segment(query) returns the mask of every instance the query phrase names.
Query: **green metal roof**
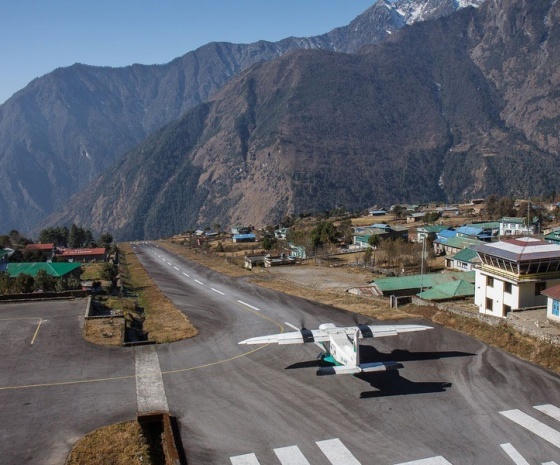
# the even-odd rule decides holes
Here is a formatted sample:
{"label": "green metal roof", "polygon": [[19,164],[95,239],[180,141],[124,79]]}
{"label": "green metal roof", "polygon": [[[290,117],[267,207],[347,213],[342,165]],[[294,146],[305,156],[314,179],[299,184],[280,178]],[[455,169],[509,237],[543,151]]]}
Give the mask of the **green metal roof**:
{"label": "green metal roof", "polygon": [[40,270],[45,270],[50,275],[56,277],[61,277],[70,273],[82,265],[79,263],[67,263],[63,262],[59,263],[35,262],[30,263],[8,263],[7,271],[11,277],[15,277],[21,274],[26,274],[35,277]]}
{"label": "green metal roof", "polygon": [[383,292],[387,292],[410,289],[431,288],[440,284],[462,280],[474,283],[475,281],[475,271],[469,271],[467,272],[454,272],[438,273],[424,274],[423,276],[420,274],[398,277],[392,277],[376,279],[374,282],[377,287]]}
{"label": "green metal roof", "polygon": [[440,284],[417,295],[420,297],[427,300],[444,300],[462,297],[474,296],[475,292],[475,284],[463,280],[459,280]]}
{"label": "green metal roof", "polygon": [[453,256],[454,259],[457,260],[464,262],[471,263],[475,262],[478,257],[477,253],[474,249],[468,248],[462,250]]}
{"label": "green metal roof", "polygon": [[498,221],[491,221],[493,222],[489,222],[471,223],[464,226],[467,226],[484,229],[499,229],[500,227],[500,222]]}
{"label": "green metal roof", "polygon": [[425,225],[427,226],[422,226],[417,228],[417,230],[421,230],[422,232],[431,233],[437,233],[448,228],[447,226],[439,225]]}
{"label": "green metal roof", "polygon": [[476,239],[465,237],[460,237],[456,236],[448,239],[441,244],[445,247],[459,248],[464,249],[470,246],[480,245],[484,243]]}

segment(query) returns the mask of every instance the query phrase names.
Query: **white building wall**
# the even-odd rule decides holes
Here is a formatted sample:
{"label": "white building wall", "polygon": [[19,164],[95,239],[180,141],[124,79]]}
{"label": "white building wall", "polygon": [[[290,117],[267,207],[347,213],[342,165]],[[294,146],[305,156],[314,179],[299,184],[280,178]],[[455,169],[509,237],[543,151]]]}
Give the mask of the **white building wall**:
{"label": "white building wall", "polygon": [[[545,306],[547,302],[546,296],[540,294],[535,296],[535,282],[531,282],[512,284],[511,289],[511,293],[505,292],[505,281],[500,277],[494,276],[490,273],[482,273],[479,269],[475,269],[475,305],[477,305],[480,313],[501,317],[506,317],[505,313],[504,306],[509,306],[511,310],[515,310],[530,307]],[[560,283],[560,279],[546,280],[547,288]],[[487,276],[494,277],[493,287],[487,287]],[[492,307],[491,312],[487,307],[487,298],[492,300]]]}

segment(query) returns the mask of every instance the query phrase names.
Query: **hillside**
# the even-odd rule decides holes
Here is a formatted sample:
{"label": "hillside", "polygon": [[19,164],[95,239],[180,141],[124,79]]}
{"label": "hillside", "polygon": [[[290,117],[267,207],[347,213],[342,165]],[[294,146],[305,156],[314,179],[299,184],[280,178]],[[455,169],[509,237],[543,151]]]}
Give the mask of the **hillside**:
{"label": "hillside", "polygon": [[[558,116],[558,100],[550,89],[556,72],[539,61],[545,52],[552,64],[557,57],[558,29],[554,20],[560,7],[544,1],[536,2],[488,0],[479,10],[467,9],[449,18],[418,24],[394,34],[390,40],[354,55],[314,50],[293,52],[271,62],[253,66],[215,94],[211,101],[192,111],[128,153],[110,173],[100,178],[62,214],[51,221],[72,221],[96,229],[103,227],[116,233],[120,239],[160,237],[190,227],[237,223],[261,225],[275,222],[285,214],[344,206],[355,209],[377,204],[435,200],[456,200],[489,194],[543,193],[554,189],[559,180],[558,144],[542,123]],[[525,100],[529,87],[549,105],[534,105],[531,126],[526,118],[515,119],[517,105]],[[506,33],[519,24],[533,25],[534,29],[519,29],[519,35]],[[532,66],[532,72],[524,74],[519,70]]]}
{"label": "hillside", "polygon": [[295,49],[320,49],[354,53],[365,45],[377,43],[406,24],[451,13],[460,7],[479,3],[483,0],[397,0],[380,0],[348,25],[317,37],[299,38],[290,37],[275,43],[262,41],[250,44],[211,43],[163,65],[134,65],[123,68],[96,67],[78,64],[56,70],[35,80],[0,106],[0,218],[5,229],[15,228],[27,233],[48,214],[65,206],[70,196],[80,191],[126,152],[159,128],[205,101],[240,72],[257,63],[271,60]]}

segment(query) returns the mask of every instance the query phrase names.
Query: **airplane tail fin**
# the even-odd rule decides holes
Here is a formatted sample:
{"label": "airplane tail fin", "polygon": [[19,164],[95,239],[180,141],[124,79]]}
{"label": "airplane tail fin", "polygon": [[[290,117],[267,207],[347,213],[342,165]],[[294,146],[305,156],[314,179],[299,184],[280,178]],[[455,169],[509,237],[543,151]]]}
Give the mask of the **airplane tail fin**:
{"label": "airplane tail fin", "polygon": [[359,336],[358,337],[359,332],[357,329],[354,334],[352,347],[353,349],[353,358],[354,366],[359,366],[360,364],[359,344],[358,340]]}

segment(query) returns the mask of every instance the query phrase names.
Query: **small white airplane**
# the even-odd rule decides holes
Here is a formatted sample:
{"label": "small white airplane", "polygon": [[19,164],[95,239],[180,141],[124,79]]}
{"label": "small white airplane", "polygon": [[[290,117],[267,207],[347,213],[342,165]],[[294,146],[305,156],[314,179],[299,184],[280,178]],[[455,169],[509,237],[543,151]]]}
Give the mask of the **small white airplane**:
{"label": "small white airplane", "polygon": [[[239,344],[263,344],[276,343],[281,345],[285,344],[314,343],[320,347],[324,352],[317,357],[324,366],[317,370],[317,375],[348,374],[354,374],[392,370],[397,369],[402,366],[395,362],[384,362],[360,363],[360,352],[359,339],[392,336],[402,333],[429,330],[434,328],[429,326],[419,325],[369,325],[361,324],[349,327],[339,327],[332,323],[321,324],[318,329],[310,330],[305,328],[299,329],[295,326],[287,322],[284,324],[298,331],[250,338],[239,342]],[[324,343],[329,343],[328,350]]]}

